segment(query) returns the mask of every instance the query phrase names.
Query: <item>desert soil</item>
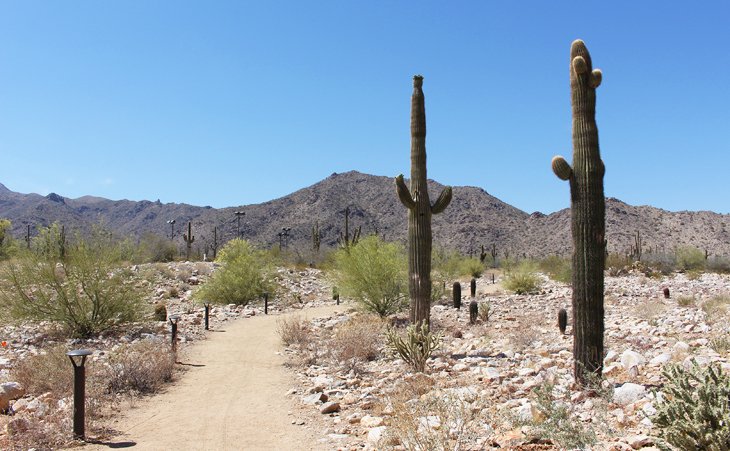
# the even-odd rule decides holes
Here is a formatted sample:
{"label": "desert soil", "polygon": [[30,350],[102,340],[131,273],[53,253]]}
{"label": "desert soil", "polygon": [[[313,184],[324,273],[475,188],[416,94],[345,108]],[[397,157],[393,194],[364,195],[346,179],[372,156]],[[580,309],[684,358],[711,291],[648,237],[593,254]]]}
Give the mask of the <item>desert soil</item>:
{"label": "desert soil", "polygon": [[[295,410],[302,407],[293,404],[286,392],[295,384],[293,376],[284,366],[285,359],[278,351],[282,348],[276,331],[277,320],[285,315],[260,316],[225,324],[223,329],[210,332],[209,339],[199,343],[180,358],[180,364],[188,368],[166,392],[138,403],[111,426],[121,434],[103,443],[84,446],[84,450],[98,450],[126,447],[137,450],[308,450],[323,449],[324,445],[317,441],[316,431],[294,424]],[[284,314],[310,318],[331,315],[345,308],[334,306],[324,306]]]}

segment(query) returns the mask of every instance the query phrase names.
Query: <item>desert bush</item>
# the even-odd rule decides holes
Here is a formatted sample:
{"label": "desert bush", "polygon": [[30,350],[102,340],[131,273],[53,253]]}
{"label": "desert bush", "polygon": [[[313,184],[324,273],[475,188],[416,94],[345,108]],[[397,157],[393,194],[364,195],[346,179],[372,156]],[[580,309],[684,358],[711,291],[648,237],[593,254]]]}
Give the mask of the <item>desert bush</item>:
{"label": "desert bush", "polygon": [[488,300],[484,302],[480,303],[478,307],[478,318],[484,323],[488,322],[492,312],[491,308],[491,304]]}
{"label": "desert bush", "polygon": [[730,408],[728,404],[730,397],[730,378],[724,374],[718,364],[712,364],[702,368],[693,361],[689,370],[678,364],[667,364],[661,373],[666,380],[660,400],[654,405],[657,411],[652,420],[659,433],[659,438],[665,442],[661,444],[664,449],[701,450],[717,451],[730,449]]}
{"label": "desert bush", "polygon": [[697,248],[690,246],[684,246],[676,249],[676,263],[679,269],[684,270],[700,270],[704,269],[705,261],[705,255],[703,251]]}
{"label": "desert bush", "polygon": [[730,351],[730,338],[723,334],[721,335],[716,335],[710,338],[709,343],[710,348],[716,352],[721,355],[726,354]]}
{"label": "desert bush", "polygon": [[[57,402],[62,399],[69,400],[73,393],[73,372],[71,362],[66,353],[69,349],[63,345],[56,345],[48,348],[42,353],[19,360],[11,372],[10,377],[21,384],[29,394],[37,398],[43,405],[43,415],[26,415],[16,414],[12,418],[20,420],[27,429],[19,429],[7,428],[8,434],[4,436],[0,435],[0,449],[63,449],[72,441],[72,413],[69,405]],[[86,370],[86,426],[87,434],[99,434],[103,428],[102,415],[109,407],[114,405],[115,399],[107,394],[103,372],[95,360],[87,357]]]}
{"label": "desert bush", "polygon": [[17,242],[13,238],[11,234],[12,224],[10,220],[6,219],[0,219],[0,260],[2,260],[15,256],[19,250]]}
{"label": "desert bush", "polygon": [[386,243],[376,236],[369,236],[359,240],[358,244],[347,249],[338,250],[335,255],[335,282],[343,294],[356,300],[365,311],[375,313],[383,317],[400,311],[404,306],[406,301],[407,279],[407,266],[406,257],[402,247],[394,243]]}
{"label": "desert bush", "polygon": [[713,272],[724,274],[730,273],[730,259],[724,257],[718,256],[714,256],[706,261],[705,268],[707,270]]}
{"label": "desert bush", "polygon": [[690,296],[684,295],[686,296],[680,296],[676,298],[677,302],[678,305],[681,306],[686,307],[691,306],[695,304],[695,300],[694,296]]}
{"label": "desert bush", "polygon": [[711,323],[715,323],[727,320],[730,312],[730,295],[725,294],[723,295],[718,295],[714,296],[702,304],[702,308],[706,315],[707,321]]}
{"label": "desert bush", "polygon": [[460,273],[463,275],[468,275],[474,278],[480,278],[485,268],[483,264],[476,258],[466,258],[461,262],[460,269]]}
{"label": "desert bush", "polygon": [[144,314],[143,295],[121,265],[119,247],[103,237],[93,235],[87,241],[77,237],[75,245],[64,245],[64,259],[47,248],[38,252],[25,252],[4,266],[0,272],[0,308],[11,317],[17,319],[50,320],[60,323],[71,336],[88,337],[116,326],[140,319]]}
{"label": "desert bush", "polygon": [[145,340],[127,345],[121,345],[109,354],[104,373],[104,378],[111,393],[123,393],[132,391],[140,393],[155,393],[164,383],[172,380],[175,362],[174,356],[168,344],[157,340]]}
{"label": "desert bush", "polygon": [[478,439],[488,437],[490,428],[486,418],[489,408],[485,401],[476,396],[476,392],[452,390],[433,390],[426,384],[418,382],[401,383],[387,396],[387,400],[393,411],[386,434],[378,445],[383,449],[396,449],[446,451],[466,449],[473,449]]}
{"label": "desert bush", "polygon": [[159,304],[154,307],[153,317],[155,321],[166,321],[167,319],[167,306],[164,304]]}
{"label": "desert bush", "polygon": [[170,262],[174,260],[177,253],[177,248],[173,241],[165,237],[148,232],[142,235],[136,253],[135,260],[139,262]]}
{"label": "desert bush", "polygon": [[597,443],[597,437],[593,430],[582,425],[579,419],[575,418],[572,414],[568,404],[559,400],[554,397],[554,384],[546,382],[532,389],[532,403],[536,413],[531,421],[521,422],[525,425],[529,426],[531,430],[531,435],[550,440],[562,449],[586,449]]}
{"label": "desert bush", "polygon": [[312,333],[304,320],[296,316],[287,317],[285,316],[277,320],[277,333],[284,345],[289,346],[296,345],[302,347],[306,347],[312,339]]}
{"label": "desert bush", "polygon": [[21,384],[29,395],[39,396],[50,391],[58,399],[72,394],[73,380],[73,373],[71,363],[66,353],[70,349],[63,345],[50,346],[44,353],[27,357],[19,360],[11,372],[11,378]]}
{"label": "desert bush", "polygon": [[572,284],[572,264],[570,258],[565,258],[554,255],[542,259],[538,265],[542,272],[548,275],[552,280],[568,284]]}
{"label": "desert bush", "polygon": [[605,266],[608,271],[609,271],[609,275],[615,276],[618,275],[619,271],[630,264],[629,258],[627,256],[617,253],[611,253],[606,257]]}
{"label": "desert bush", "polygon": [[427,324],[425,322],[420,325],[411,325],[406,328],[405,337],[399,333],[393,328],[388,329],[385,333],[386,345],[391,352],[399,357],[412,367],[414,371],[420,372],[424,372],[427,361],[435,350],[440,346],[443,336],[439,333],[430,331]]}
{"label": "desert bush", "polygon": [[217,261],[221,263],[221,267],[215,271],[209,280],[194,293],[194,298],[198,300],[226,304],[231,303],[246,305],[253,300],[261,298],[265,292],[273,293],[275,287],[273,281],[273,267],[265,252],[255,249],[247,240],[235,239],[228,242],[219,253]]}
{"label": "desert bush", "polygon": [[383,342],[383,331],[385,324],[381,318],[376,315],[359,315],[346,321],[335,329],[330,345],[330,350],[334,359],[348,369],[357,371],[361,363],[373,360],[379,355]]}
{"label": "desert bush", "polygon": [[515,292],[517,294],[526,294],[538,292],[542,284],[540,278],[536,271],[536,267],[534,263],[528,261],[524,261],[508,271],[505,275],[503,282],[503,285],[507,290]]}

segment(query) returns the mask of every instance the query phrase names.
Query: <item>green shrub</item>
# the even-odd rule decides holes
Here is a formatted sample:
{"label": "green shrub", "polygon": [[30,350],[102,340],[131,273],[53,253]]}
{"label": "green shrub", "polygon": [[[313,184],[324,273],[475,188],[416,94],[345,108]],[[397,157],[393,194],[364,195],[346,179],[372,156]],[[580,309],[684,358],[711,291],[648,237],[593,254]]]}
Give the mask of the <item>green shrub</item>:
{"label": "green shrub", "polygon": [[526,294],[538,292],[542,284],[540,278],[536,271],[536,267],[534,263],[527,261],[525,261],[512,268],[506,273],[503,281],[503,285],[507,290],[512,291],[517,294]]}
{"label": "green shrub", "polygon": [[548,257],[547,257],[539,262],[539,266],[540,270],[549,276],[552,280],[568,284],[572,284],[572,264],[570,258],[565,258],[553,255]]}
{"label": "green shrub", "polygon": [[219,253],[217,260],[221,265],[212,275],[209,280],[194,293],[195,300],[226,304],[230,303],[245,305],[254,300],[259,299],[267,292],[272,293],[274,289],[273,276],[273,267],[265,252],[255,249],[247,240],[235,239],[228,242]]}
{"label": "green shrub", "polygon": [[443,336],[439,333],[430,332],[428,325],[424,322],[420,326],[416,325],[411,325],[406,328],[405,338],[393,328],[388,329],[385,333],[386,343],[387,348],[394,354],[398,356],[413,368],[416,372],[424,372],[426,363],[432,353],[440,346]]}
{"label": "green shrub", "polygon": [[676,263],[680,270],[699,270],[704,269],[705,261],[705,255],[703,251],[691,246],[677,247],[676,254]]}
{"label": "green shrub", "polygon": [[75,245],[65,245],[63,260],[57,247],[53,247],[52,230],[40,239],[45,245],[36,251],[24,251],[14,260],[7,263],[0,272],[0,308],[13,318],[18,319],[48,320],[59,322],[71,336],[88,337],[116,326],[140,319],[144,314],[143,295],[120,262],[120,248],[106,238],[95,233],[88,241],[77,237]]}
{"label": "green shrub", "polygon": [[370,236],[360,239],[358,244],[347,249],[340,249],[335,254],[335,279],[341,293],[356,300],[364,310],[375,313],[383,317],[400,311],[404,306],[407,299],[407,263],[404,251],[400,246],[394,243],[386,243],[376,236]]}
{"label": "green shrub", "polygon": [[532,433],[540,438],[551,440],[562,449],[586,449],[598,442],[594,431],[583,426],[580,421],[572,416],[567,404],[556,400],[553,396],[554,385],[547,382],[533,389],[533,405],[541,421],[528,422],[527,425],[532,427]]}
{"label": "green shrub", "polygon": [[730,378],[724,374],[717,363],[702,368],[693,361],[691,368],[687,369],[680,365],[668,364],[663,368],[663,376],[667,381],[662,392],[662,399],[655,405],[657,412],[651,419],[659,431],[659,437],[666,443],[660,444],[663,449],[672,449],[670,446],[683,450],[702,450],[717,451],[730,449],[730,408],[727,403],[730,398]]}
{"label": "green shrub", "polygon": [[474,258],[466,258],[461,262],[460,269],[460,273],[463,275],[468,275],[474,278],[480,278],[485,268],[483,264],[478,259]]}
{"label": "green shrub", "polygon": [[158,262],[168,262],[173,261],[177,252],[177,248],[173,241],[167,238],[151,233],[146,233],[142,235],[136,254],[135,260],[139,262],[147,262],[151,263]]}
{"label": "green shrub", "polygon": [[3,260],[18,254],[18,244],[11,235],[12,224],[10,220],[6,219],[0,219],[0,260]]}

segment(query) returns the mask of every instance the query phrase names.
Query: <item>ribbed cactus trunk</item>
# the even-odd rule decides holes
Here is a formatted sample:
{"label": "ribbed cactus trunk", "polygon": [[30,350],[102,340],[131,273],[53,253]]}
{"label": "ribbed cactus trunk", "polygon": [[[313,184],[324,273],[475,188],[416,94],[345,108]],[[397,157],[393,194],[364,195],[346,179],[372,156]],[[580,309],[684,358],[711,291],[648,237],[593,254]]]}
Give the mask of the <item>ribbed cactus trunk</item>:
{"label": "ribbed cactus trunk", "polygon": [[426,126],[424,96],[422,90],[423,76],[416,75],[413,79],[414,90],[412,95],[411,114],[411,167],[410,190],[405,184],[402,174],[395,178],[397,193],[402,203],[409,211],[408,236],[410,312],[410,321],[415,324],[430,323],[430,307],[432,283],[431,278],[431,262],[432,242],[431,215],[441,213],[448,205],[453,194],[450,187],[445,188],[435,203],[431,207],[427,186],[426,153],[425,141],[426,135]]}
{"label": "ribbed cactus trunk", "polygon": [[595,120],[595,89],[600,85],[602,78],[601,71],[592,69],[591,57],[584,43],[580,39],[572,42],[570,60],[570,79],[572,112],[573,168],[560,156],[553,157],[552,169],[559,178],[569,181],[571,196],[572,235],[574,245],[572,286],[573,290],[572,301],[574,340],[573,348],[575,380],[581,383],[587,382],[586,373],[601,374],[603,365],[604,343],[604,275],[606,242],[605,231],[605,201],[603,183],[605,167],[600,157],[597,126]]}

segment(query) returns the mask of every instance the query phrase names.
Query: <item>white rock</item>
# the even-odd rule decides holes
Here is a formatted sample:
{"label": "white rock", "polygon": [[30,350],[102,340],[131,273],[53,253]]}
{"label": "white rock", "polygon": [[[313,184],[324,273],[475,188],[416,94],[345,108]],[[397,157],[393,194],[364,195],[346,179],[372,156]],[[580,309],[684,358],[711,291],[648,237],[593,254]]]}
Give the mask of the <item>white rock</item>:
{"label": "white rock", "polygon": [[614,362],[618,357],[618,353],[612,350],[609,350],[604,359],[604,365],[607,364]]}
{"label": "white rock", "polygon": [[676,353],[685,353],[689,352],[690,346],[686,343],[682,341],[678,341],[673,347],[673,351]]}
{"label": "white rock", "polygon": [[646,388],[642,385],[631,383],[626,383],[614,390],[613,401],[619,405],[626,406],[637,401],[642,398],[646,391]]}
{"label": "white rock", "polygon": [[658,355],[651,359],[649,363],[655,365],[662,365],[670,361],[672,357],[671,354],[666,353],[662,353]]}
{"label": "white rock", "polygon": [[384,421],[385,420],[381,417],[368,415],[364,415],[360,420],[360,424],[365,427],[370,428],[378,427],[383,425]]}
{"label": "white rock", "polygon": [[368,432],[367,441],[373,444],[377,444],[381,439],[387,428],[386,426],[380,426],[372,428]]}
{"label": "white rock", "polygon": [[7,382],[0,385],[0,411],[4,411],[8,409],[10,401],[22,397],[25,393],[25,391],[19,383],[15,382]]}
{"label": "white rock", "polygon": [[644,357],[640,354],[632,350],[627,349],[622,353],[621,358],[621,363],[625,370],[628,371],[632,368],[643,364],[645,361]]}

